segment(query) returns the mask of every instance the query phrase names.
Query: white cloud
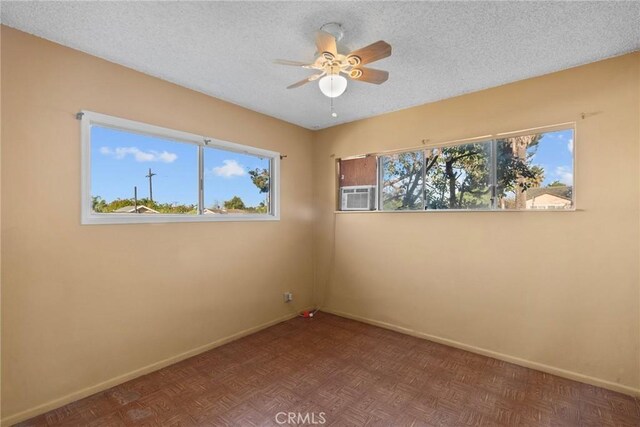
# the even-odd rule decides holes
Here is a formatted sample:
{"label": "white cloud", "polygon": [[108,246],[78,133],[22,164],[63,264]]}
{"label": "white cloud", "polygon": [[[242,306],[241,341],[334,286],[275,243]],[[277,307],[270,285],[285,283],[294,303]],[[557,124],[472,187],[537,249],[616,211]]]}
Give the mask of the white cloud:
{"label": "white cloud", "polygon": [[215,175],[220,176],[226,178],[230,178],[236,176],[244,176],[245,172],[244,168],[235,160],[223,160],[223,166],[214,167],[212,171]]}
{"label": "white cloud", "polygon": [[113,149],[104,146],[100,148],[100,153],[104,155],[111,156],[116,159],[122,159],[129,155],[133,156],[136,162],[153,162],[172,163],[178,158],[177,154],[166,151],[159,152],[154,150],[144,151],[136,147],[117,147]]}
{"label": "white cloud", "polygon": [[555,170],[555,174],[557,177],[559,181],[566,185],[573,185],[573,175],[572,171],[569,167],[563,166],[558,166]]}
{"label": "white cloud", "polygon": [[567,147],[569,151],[569,152],[573,153],[573,140],[571,137],[568,141]]}

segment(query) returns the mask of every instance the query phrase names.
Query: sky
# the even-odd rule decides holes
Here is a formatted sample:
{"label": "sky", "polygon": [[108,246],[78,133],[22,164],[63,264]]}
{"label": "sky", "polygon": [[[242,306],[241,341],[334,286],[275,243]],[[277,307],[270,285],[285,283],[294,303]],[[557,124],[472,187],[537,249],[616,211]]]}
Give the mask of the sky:
{"label": "sky", "polygon": [[557,180],[569,186],[573,186],[573,157],[574,139],[573,130],[564,130],[560,131],[550,132],[544,134],[536,150],[531,163],[540,166],[545,170],[542,186],[546,186],[551,183]]}
{"label": "sky", "polygon": [[[193,144],[170,141],[164,139],[121,131],[93,125],[91,132],[91,196],[100,196],[108,202],[118,198],[133,198],[134,186],[137,186],[138,198],[145,198],[149,196],[149,181],[146,177],[150,168],[155,175],[152,179],[154,201],[161,203],[198,204],[198,169],[197,146]],[[256,206],[265,199],[266,194],[260,194],[258,189],[251,181],[248,171],[257,168],[269,169],[269,159],[206,147],[204,157],[204,189],[205,207],[213,207],[216,202],[221,204],[235,196],[239,196],[247,206]]]}

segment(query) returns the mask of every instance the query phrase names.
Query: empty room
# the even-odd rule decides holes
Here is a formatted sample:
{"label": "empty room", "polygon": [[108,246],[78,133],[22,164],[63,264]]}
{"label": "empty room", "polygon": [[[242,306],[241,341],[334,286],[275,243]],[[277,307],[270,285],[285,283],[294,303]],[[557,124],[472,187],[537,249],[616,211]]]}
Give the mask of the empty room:
{"label": "empty room", "polygon": [[640,1],[7,1],[0,3],[0,426],[640,426]]}

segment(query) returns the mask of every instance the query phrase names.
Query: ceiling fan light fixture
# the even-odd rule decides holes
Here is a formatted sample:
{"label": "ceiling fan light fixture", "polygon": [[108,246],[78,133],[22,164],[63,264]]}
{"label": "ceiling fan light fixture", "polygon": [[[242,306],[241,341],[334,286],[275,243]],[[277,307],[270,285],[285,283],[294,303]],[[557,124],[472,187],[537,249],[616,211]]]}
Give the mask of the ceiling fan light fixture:
{"label": "ceiling fan light fixture", "polygon": [[338,97],[344,93],[347,87],[347,79],[339,74],[332,74],[322,77],[319,81],[319,87],[322,93],[326,96],[332,98]]}

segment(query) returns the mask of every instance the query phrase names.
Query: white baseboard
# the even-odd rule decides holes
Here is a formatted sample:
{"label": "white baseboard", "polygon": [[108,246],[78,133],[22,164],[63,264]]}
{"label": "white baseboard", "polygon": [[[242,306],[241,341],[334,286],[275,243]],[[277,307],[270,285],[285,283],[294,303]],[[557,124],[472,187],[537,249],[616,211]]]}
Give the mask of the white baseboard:
{"label": "white baseboard", "polygon": [[65,405],[144,375],[181,361],[230,342],[259,331],[297,316],[297,313],[293,313],[239,332],[230,336],[215,341],[166,359],[151,364],[127,373],[80,390],[26,410],[6,417],[0,420],[0,426],[4,427],[12,425]]}
{"label": "white baseboard", "polygon": [[384,322],[323,307],[321,311],[354,320],[424,339],[464,350],[540,371],[561,377],[589,384],[633,396],[640,397],[640,389],[627,386],[606,380],[593,377],[586,375],[521,358],[466,344],[456,341],[436,336]]}

